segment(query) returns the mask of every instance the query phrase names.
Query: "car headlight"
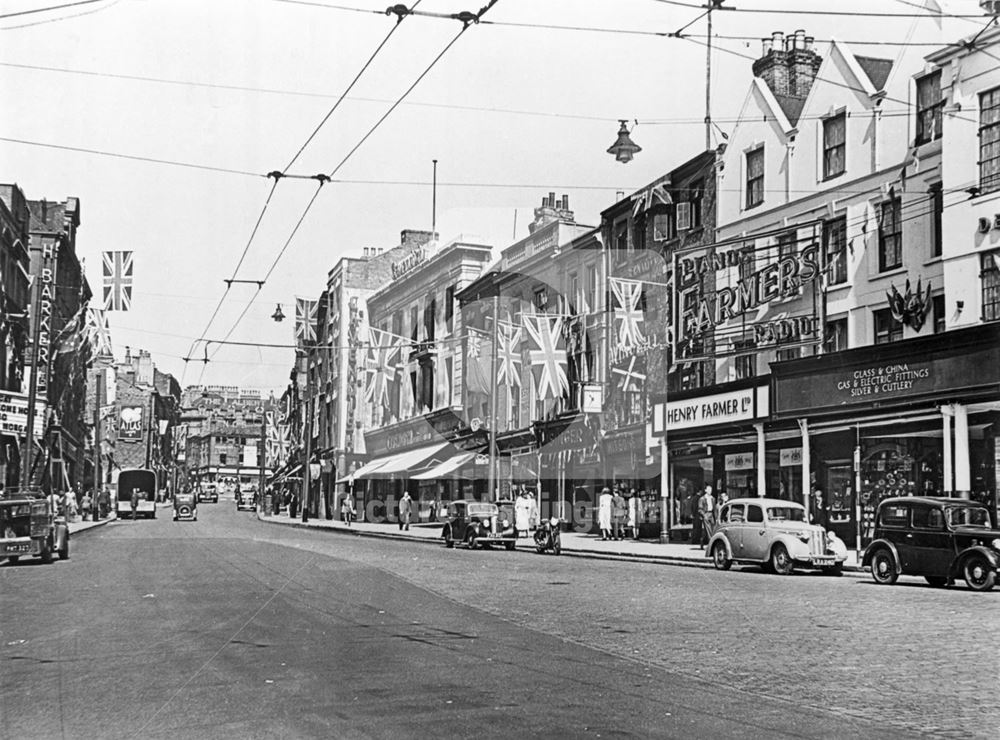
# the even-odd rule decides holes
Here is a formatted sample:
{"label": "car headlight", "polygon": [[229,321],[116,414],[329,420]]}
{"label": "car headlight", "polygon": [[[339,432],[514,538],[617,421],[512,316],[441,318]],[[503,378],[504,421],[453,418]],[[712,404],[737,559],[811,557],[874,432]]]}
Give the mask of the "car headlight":
{"label": "car headlight", "polygon": [[482,523],[484,527],[489,528],[491,525],[492,517],[487,517],[483,519]]}
{"label": "car headlight", "polygon": [[992,540],[991,544],[994,549],[999,550],[1000,550],[1000,538],[996,538]]}
{"label": "car headlight", "polygon": [[804,542],[808,542],[811,537],[810,533],[806,531],[797,533],[798,538]]}
{"label": "car headlight", "polygon": [[503,528],[507,528],[509,525],[509,520],[505,518],[505,519],[502,520],[501,525]]}

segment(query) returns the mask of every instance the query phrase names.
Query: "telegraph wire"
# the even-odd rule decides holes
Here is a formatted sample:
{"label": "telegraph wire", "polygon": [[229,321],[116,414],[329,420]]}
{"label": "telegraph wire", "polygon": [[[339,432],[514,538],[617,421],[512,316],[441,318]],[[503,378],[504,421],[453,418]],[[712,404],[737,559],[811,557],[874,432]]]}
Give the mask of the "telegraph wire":
{"label": "telegraph wire", "polygon": [[16,25],[0,27],[0,31],[8,31],[21,29],[54,23],[81,17],[105,11],[119,4],[122,0],[112,0],[107,5],[79,12]]}
{"label": "telegraph wire", "polygon": [[[723,11],[728,13],[782,15],[813,15],[855,17],[870,17],[935,20],[939,17],[963,19],[985,19],[986,15],[936,13],[932,15],[925,13],[918,14],[910,13],[855,12],[817,9],[799,10],[772,8],[742,8],[723,5],[714,9]],[[652,0],[659,3],[696,10],[705,7],[677,0]]]}
{"label": "telegraph wire", "polygon": [[78,0],[78,1],[59,5],[9,13],[0,14],[0,20],[51,11],[92,4],[99,2],[106,2],[106,0]]}

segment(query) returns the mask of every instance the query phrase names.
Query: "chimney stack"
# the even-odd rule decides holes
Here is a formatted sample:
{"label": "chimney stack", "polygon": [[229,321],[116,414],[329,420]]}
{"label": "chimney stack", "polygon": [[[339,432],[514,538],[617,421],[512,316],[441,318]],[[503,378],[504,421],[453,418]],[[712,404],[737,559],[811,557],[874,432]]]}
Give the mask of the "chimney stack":
{"label": "chimney stack", "polygon": [[773,32],[771,38],[762,40],[762,56],[753,63],[752,70],[754,75],[761,78],[773,93],[779,97],[806,98],[823,59],[813,50],[814,38],[807,35],[802,28],[786,35],[779,31]]}

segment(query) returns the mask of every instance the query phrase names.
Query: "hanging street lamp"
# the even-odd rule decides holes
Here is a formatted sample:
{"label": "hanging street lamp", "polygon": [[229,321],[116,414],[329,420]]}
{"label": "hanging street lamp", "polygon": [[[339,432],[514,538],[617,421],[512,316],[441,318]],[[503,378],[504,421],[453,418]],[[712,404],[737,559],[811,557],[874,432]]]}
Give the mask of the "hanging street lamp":
{"label": "hanging street lamp", "polygon": [[607,151],[609,154],[613,154],[618,162],[627,163],[631,161],[636,153],[640,152],[641,148],[632,141],[630,137],[626,119],[619,119],[620,125],[616,141]]}

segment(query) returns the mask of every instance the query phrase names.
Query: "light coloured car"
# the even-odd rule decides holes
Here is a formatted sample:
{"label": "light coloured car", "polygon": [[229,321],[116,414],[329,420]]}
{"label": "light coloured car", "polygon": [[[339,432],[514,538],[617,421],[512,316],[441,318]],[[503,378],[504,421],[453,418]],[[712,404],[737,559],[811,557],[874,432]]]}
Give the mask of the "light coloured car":
{"label": "light coloured car", "polygon": [[717,569],[728,570],[733,563],[754,563],[782,575],[790,574],[796,566],[818,568],[830,573],[839,574],[847,557],[847,546],[832,532],[808,523],[804,506],[787,500],[764,498],[745,498],[728,501],[720,511],[717,526],[708,544],[707,553]]}

